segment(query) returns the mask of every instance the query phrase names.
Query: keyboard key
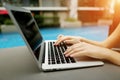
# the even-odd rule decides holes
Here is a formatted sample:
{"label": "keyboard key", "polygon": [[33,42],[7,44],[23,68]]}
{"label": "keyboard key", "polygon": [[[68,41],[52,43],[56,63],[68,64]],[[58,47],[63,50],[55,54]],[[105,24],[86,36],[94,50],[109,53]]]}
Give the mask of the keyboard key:
{"label": "keyboard key", "polygon": [[67,48],[66,44],[64,42],[60,43],[61,44],[56,46],[55,44],[54,46],[54,42],[49,42],[48,45],[48,49],[49,47],[48,52],[49,52],[48,57],[48,64],[59,64],[63,63],[61,64],[70,63],[75,63],[75,60],[71,57],[65,57],[65,55],[63,54]]}

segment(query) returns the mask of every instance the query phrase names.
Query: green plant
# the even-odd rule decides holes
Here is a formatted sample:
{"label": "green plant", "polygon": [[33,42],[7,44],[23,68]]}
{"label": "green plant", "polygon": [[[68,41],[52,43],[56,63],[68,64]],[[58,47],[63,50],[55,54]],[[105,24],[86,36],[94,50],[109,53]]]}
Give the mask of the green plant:
{"label": "green plant", "polygon": [[1,23],[0,25],[0,34],[1,32]]}
{"label": "green plant", "polygon": [[35,15],[34,17],[37,22],[43,23],[44,19],[45,18],[41,15]]}
{"label": "green plant", "polygon": [[0,24],[4,24],[5,18],[4,16],[0,15]]}
{"label": "green plant", "polygon": [[4,22],[5,25],[13,25],[13,21],[12,23],[11,19],[6,19]]}
{"label": "green plant", "polygon": [[44,19],[42,15],[41,15],[35,15],[34,17],[39,27],[41,26],[42,23],[43,25]]}
{"label": "green plant", "polygon": [[65,19],[65,21],[72,22],[78,21],[74,18],[71,18],[69,17]]}
{"label": "green plant", "polygon": [[[59,17],[57,16],[45,16],[41,15],[37,14],[39,15],[34,15],[34,17],[40,29],[41,28],[46,28],[51,27],[55,27],[59,26]],[[48,21],[49,21],[49,22],[48,23]]]}

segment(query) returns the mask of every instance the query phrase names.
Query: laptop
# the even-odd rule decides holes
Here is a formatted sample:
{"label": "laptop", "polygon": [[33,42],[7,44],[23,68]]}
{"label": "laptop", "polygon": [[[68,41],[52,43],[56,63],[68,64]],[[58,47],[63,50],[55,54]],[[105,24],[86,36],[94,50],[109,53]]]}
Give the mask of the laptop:
{"label": "laptop", "polygon": [[19,32],[24,40],[27,46],[35,61],[40,70],[47,71],[61,70],[68,69],[83,68],[88,67],[99,66],[105,64],[101,61],[97,60],[92,60],[85,58],[82,57],[78,59],[76,58],[77,59],[70,57],[65,57],[64,54],[63,54],[65,50],[66,50],[68,46],[63,42],[59,43],[61,44],[57,46],[54,45],[55,41],[56,40],[44,40],[42,36],[43,36],[40,32],[40,31],[36,22],[33,16],[32,15],[30,10],[19,7],[12,6],[8,4],[5,4],[4,6],[8,11],[9,15],[13,22],[16,26],[18,28]]}

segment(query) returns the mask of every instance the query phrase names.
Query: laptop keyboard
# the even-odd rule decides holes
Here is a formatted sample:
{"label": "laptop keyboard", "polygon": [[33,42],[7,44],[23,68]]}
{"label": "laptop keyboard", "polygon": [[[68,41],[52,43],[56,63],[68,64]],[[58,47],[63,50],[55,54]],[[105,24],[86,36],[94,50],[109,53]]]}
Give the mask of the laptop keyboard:
{"label": "laptop keyboard", "polygon": [[53,44],[56,42],[48,42],[48,64],[60,64],[71,63],[75,63],[76,61],[71,57],[65,57],[65,55],[63,54],[67,48],[66,44],[63,42],[56,46]]}

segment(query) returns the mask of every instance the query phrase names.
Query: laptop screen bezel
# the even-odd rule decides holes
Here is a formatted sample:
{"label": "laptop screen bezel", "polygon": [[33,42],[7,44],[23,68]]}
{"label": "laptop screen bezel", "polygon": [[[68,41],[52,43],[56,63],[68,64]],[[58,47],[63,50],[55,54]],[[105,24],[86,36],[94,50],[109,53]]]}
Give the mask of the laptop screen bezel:
{"label": "laptop screen bezel", "polygon": [[[12,14],[12,11],[20,11],[20,12],[25,12],[31,14],[32,18],[34,19],[31,13],[31,11],[27,9],[24,8],[21,8],[21,7],[10,6],[12,5],[6,4],[4,6],[7,10],[11,19],[12,19],[13,22],[17,28],[24,41],[24,40],[31,54],[32,53],[33,58],[34,57],[34,60],[37,62],[37,65],[40,67],[42,64],[40,64],[40,60],[42,62],[42,55],[43,55],[42,53],[39,55],[39,59],[36,58],[36,56],[35,56],[34,51],[31,48],[29,44],[26,39],[15,18],[14,15]],[[35,22],[35,25],[36,25],[37,29],[39,29],[37,23]],[[42,45],[42,43],[44,42],[43,37],[41,36],[42,37],[42,43],[39,46]],[[35,21],[35,20],[34,20]],[[39,32],[40,33],[40,32]],[[38,48],[39,48],[39,47]]]}

